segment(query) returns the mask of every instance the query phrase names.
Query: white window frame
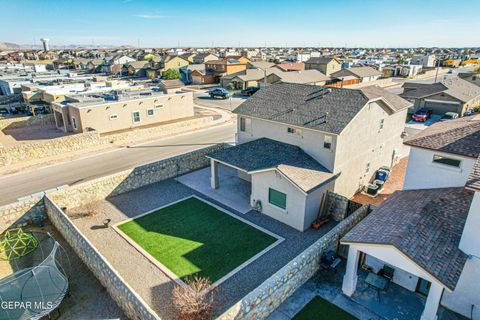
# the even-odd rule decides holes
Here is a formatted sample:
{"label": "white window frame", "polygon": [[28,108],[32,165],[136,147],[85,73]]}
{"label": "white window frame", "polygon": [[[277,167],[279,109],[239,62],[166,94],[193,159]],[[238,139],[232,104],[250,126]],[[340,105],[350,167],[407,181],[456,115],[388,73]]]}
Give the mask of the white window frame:
{"label": "white window frame", "polygon": [[[150,108],[146,109],[146,116],[149,117],[155,117],[155,108]],[[152,111],[153,113],[154,114],[149,115],[149,111]]]}
{"label": "white window frame", "polygon": [[[132,111],[132,122],[133,124],[140,123],[141,121],[141,116],[140,111]],[[133,114],[138,113],[138,119],[140,120],[136,121],[135,120],[135,115]]]}
{"label": "white window frame", "polygon": [[117,120],[118,118],[118,114],[110,114],[109,116],[109,120]]}
{"label": "white window frame", "polygon": [[[323,148],[328,150],[332,150],[333,148],[333,136],[331,135],[324,135],[323,144]],[[326,143],[328,143],[331,145],[328,147],[326,147]],[[331,140],[329,141],[331,142],[327,142],[327,139]]]}

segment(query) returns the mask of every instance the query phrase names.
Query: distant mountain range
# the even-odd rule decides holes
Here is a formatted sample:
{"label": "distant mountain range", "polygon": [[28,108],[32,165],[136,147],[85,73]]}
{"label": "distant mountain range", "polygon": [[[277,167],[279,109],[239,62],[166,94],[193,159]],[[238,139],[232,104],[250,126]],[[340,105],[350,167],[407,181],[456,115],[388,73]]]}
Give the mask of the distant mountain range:
{"label": "distant mountain range", "polygon": [[[135,46],[127,45],[116,46],[112,45],[95,45],[82,44],[78,45],[50,45],[50,49],[109,49],[116,48],[131,49],[136,48]],[[5,42],[0,42],[0,50],[12,50],[31,49],[35,49],[39,50],[43,49],[42,44],[36,44],[35,46],[30,44],[24,44],[20,45],[15,43]]]}

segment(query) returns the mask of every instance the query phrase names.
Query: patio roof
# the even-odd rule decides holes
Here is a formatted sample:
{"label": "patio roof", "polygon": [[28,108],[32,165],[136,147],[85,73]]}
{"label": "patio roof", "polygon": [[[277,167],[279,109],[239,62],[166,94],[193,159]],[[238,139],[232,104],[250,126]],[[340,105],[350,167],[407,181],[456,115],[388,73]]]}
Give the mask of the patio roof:
{"label": "patio roof", "polygon": [[208,157],[222,163],[244,171],[251,174],[261,171],[272,170],[276,170],[288,179],[303,192],[308,193],[325,184],[334,180],[337,176],[332,173],[307,154],[299,147],[266,138],[262,138],[212,153]]}
{"label": "patio roof", "polygon": [[441,188],[437,189],[407,190],[396,192],[341,239],[341,243],[358,243],[382,245],[391,245],[398,249],[417,265],[438,280],[448,288],[454,290],[468,256],[459,249],[459,244],[474,192],[461,188]]}

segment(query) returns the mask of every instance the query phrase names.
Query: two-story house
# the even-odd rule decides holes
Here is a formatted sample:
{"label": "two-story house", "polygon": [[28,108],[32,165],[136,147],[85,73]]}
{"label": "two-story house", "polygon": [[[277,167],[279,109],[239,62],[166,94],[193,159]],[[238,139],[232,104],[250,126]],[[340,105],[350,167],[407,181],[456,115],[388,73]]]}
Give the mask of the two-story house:
{"label": "two-story house", "polygon": [[228,59],[226,60],[213,60],[205,62],[205,66],[206,74],[214,77],[216,83],[220,82],[220,77],[227,76],[233,74],[238,73],[247,69],[247,63],[234,59]]}
{"label": "two-story house", "polygon": [[240,177],[251,182],[251,207],[257,207],[261,202],[262,212],[302,231],[308,228],[315,219],[323,193],[328,190],[350,197],[363,188],[370,180],[376,169],[382,166],[391,166],[398,160],[402,142],[402,134],[407,110],[410,104],[405,100],[378,87],[367,87],[357,90],[285,83],[268,85],[234,110],[237,115],[238,124],[236,138],[237,146],[210,155],[212,167],[212,188],[218,188],[218,173],[216,169],[217,164],[226,165],[237,169]]}
{"label": "two-story house", "polygon": [[313,69],[317,70],[321,72],[327,76],[329,76],[333,73],[338,71],[341,70],[341,62],[335,58],[333,57],[312,57],[306,61],[305,62],[305,69],[308,70]]}
{"label": "two-story house", "polygon": [[480,226],[480,120],[478,116],[438,123],[406,142],[411,148],[407,171],[405,178],[404,190],[396,192],[341,239],[341,243],[349,246],[347,266],[342,288],[343,292],[350,296],[354,294],[359,280],[358,266],[377,274],[384,274],[389,269],[388,277],[394,283],[415,293],[416,297],[424,296],[424,308],[420,320],[435,320],[440,305],[471,319],[480,317],[480,285],[478,278],[480,271],[480,237],[478,233]]}

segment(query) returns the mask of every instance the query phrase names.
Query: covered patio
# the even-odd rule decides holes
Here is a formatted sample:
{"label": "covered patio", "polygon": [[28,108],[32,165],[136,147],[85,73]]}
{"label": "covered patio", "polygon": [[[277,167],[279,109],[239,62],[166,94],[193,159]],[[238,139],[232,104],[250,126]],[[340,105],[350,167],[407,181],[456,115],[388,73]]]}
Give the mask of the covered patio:
{"label": "covered patio", "polygon": [[223,186],[220,188],[211,188],[210,178],[211,174],[211,168],[209,167],[188,173],[175,179],[185,185],[229,207],[234,209],[239,212],[244,214],[252,210],[250,205],[251,183],[239,177],[236,169],[220,164],[216,164],[217,184]]}

